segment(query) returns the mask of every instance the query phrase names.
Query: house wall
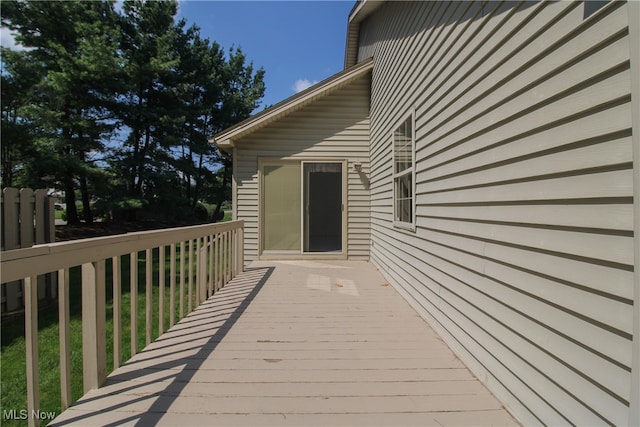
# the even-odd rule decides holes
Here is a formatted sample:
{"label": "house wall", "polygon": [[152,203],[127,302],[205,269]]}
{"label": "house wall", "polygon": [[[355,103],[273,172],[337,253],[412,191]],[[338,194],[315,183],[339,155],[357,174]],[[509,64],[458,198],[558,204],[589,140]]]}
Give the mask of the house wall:
{"label": "house wall", "polygon": [[[631,86],[629,55],[628,4],[613,2],[597,10],[596,4],[569,2],[476,3],[470,2],[387,2],[361,23],[358,61],[374,56],[371,102],[371,260],[479,377],[524,424],[624,425],[629,423],[634,299],[634,242]],[[393,227],[392,131],[414,108],[416,117],[416,231]]]}
{"label": "house wall", "polygon": [[[245,260],[257,259],[259,252],[259,191],[258,158],[326,159],[347,160],[347,252],[349,259],[369,259],[370,221],[370,203],[367,177],[369,173],[369,97],[370,77],[366,76],[347,85],[236,142],[234,152],[235,164],[234,203],[237,219],[245,219]],[[362,165],[362,173],[355,172],[353,165],[358,160]]]}

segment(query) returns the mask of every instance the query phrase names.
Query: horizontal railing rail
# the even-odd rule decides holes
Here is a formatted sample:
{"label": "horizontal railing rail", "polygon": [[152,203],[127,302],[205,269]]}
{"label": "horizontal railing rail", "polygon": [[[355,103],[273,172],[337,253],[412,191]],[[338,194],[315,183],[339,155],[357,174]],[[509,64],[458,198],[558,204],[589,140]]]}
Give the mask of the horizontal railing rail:
{"label": "horizontal railing rail", "polygon": [[[234,221],[222,223],[131,233],[120,235],[38,245],[34,247],[1,252],[1,283],[24,279],[27,404],[30,426],[40,425],[36,415],[39,410],[38,334],[38,311],[37,284],[38,276],[57,272],[58,280],[61,409],[66,409],[71,403],[70,292],[70,269],[80,267],[81,295],[83,393],[101,386],[106,379],[106,281],[111,279],[113,312],[113,368],[118,368],[122,362],[122,277],[126,275],[122,261],[128,257],[130,300],[130,333],[131,357],[138,352],[138,286],[141,274],[144,278],[145,318],[144,332],[146,345],[152,341],[153,289],[157,287],[158,336],[164,332],[165,322],[166,265],[168,260],[169,296],[169,328],[175,324],[176,312],[181,319],[243,270],[244,221]],[[140,252],[144,254],[144,273],[138,270]],[[107,262],[111,265],[111,274],[107,274]],[[155,264],[158,268],[157,277],[153,270]]]}

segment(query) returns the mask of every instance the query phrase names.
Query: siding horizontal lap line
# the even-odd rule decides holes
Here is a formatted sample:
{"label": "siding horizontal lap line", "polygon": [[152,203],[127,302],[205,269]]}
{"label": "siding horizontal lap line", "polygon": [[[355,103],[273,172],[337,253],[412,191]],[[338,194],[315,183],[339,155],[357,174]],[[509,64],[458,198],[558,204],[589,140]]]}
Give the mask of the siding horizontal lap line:
{"label": "siding horizontal lap line", "polygon": [[[623,170],[537,181],[530,181],[503,185],[451,191],[425,195],[417,192],[417,204],[473,203],[478,202],[498,202],[502,203],[517,202],[524,199],[541,201],[546,200],[566,200],[564,204],[571,205],[575,199],[622,198],[630,197],[633,183],[632,170],[624,169]],[[554,205],[554,201],[548,204]]]}
{"label": "siding horizontal lap line", "polygon": [[[625,129],[571,142],[546,149],[494,162],[486,163],[480,166],[461,170],[452,173],[444,174],[439,174],[430,178],[419,181],[419,183],[434,182],[465,175],[477,172],[488,171],[495,168],[542,157],[588,147],[615,140],[631,137],[631,128]],[[419,169],[417,175],[432,170],[447,164],[453,163],[472,156],[503,146],[508,143],[512,143],[515,141],[510,139],[508,142],[501,141],[484,147],[481,149],[470,152],[463,156],[457,157],[437,165]]]}
{"label": "siding horizontal lap line", "polygon": [[439,218],[464,221],[473,220],[502,222],[506,224],[527,224],[576,227],[591,230],[633,230],[633,205],[556,205],[550,210],[547,206],[533,205],[521,206],[481,207],[458,207],[454,208],[427,206],[422,205],[417,218]]}
{"label": "siding horizontal lap line", "polygon": [[498,201],[497,200],[458,202],[449,202],[433,203],[425,202],[416,204],[419,206],[426,206],[453,207],[464,206],[468,207],[479,206],[513,206],[536,205],[593,205],[620,204],[624,205],[629,204],[633,205],[633,197],[628,197],[622,196],[620,197],[592,197],[572,198],[552,199],[554,198],[543,199],[502,200]]}
{"label": "siding horizontal lap line", "polygon": [[[629,170],[633,170],[633,163],[625,162],[620,164],[607,165],[589,168],[573,170],[562,172],[551,173],[542,175],[535,175],[519,178],[501,181],[490,182],[465,186],[447,188],[433,191],[420,191],[416,193],[419,195],[425,195],[446,193],[452,191],[475,189],[522,183],[541,181],[545,180],[572,177],[602,173]],[[430,180],[416,182],[419,184],[429,182]]]}
{"label": "siding horizontal lap line", "polygon": [[592,234],[626,237],[634,237],[634,230],[612,229],[607,229],[586,227],[582,227],[566,225],[557,225],[545,223],[538,223],[516,222],[481,219],[457,217],[452,217],[416,214],[418,218],[431,219],[438,219],[473,223],[508,226],[529,228],[559,231],[565,231]]}
{"label": "siding horizontal lap line", "polygon": [[566,259],[612,268],[624,271],[633,271],[633,265],[595,258],[583,256],[541,248],[513,243],[497,240],[468,235],[468,234],[457,233],[450,231],[445,231],[437,229],[433,229],[424,227],[423,229],[439,233],[462,237],[483,242],[522,250],[544,254]]}

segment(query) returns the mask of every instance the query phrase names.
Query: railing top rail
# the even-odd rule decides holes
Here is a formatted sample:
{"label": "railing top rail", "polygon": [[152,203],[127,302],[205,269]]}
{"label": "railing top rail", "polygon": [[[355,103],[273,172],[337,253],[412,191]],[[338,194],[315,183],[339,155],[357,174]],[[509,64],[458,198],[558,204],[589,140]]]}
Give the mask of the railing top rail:
{"label": "railing top rail", "polygon": [[85,239],[37,245],[29,248],[4,251],[0,254],[1,258],[1,282],[3,283],[21,279],[25,277],[39,275],[91,262],[146,249],[238,229],[244,227],[244,220],[185,227],[127,233],[126,234]]}

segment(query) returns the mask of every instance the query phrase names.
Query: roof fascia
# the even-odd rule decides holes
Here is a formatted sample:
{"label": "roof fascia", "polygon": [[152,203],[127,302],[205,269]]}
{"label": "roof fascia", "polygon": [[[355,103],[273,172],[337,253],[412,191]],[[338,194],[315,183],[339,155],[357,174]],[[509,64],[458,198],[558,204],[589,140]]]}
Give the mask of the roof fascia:
{"label": "roof fascia", "polygon": [[269,108],[213,136],[209,141],[225,151],[234,147],[235,145],[234,141],[255,131],[268,124],[285,116],[326,95],[360,77],[373,68],[373,57],[332,76],[314,85],[309,88],[294,95]]}
{"label": "roof fascia", "polygon": [[345,55],[345,69],[352,66],[357,62],[357,58],[359,37],[360,23],[367,17],[382,5],[385,2],[381,0],[358,0],[355,4],[350,13],[348,21],[346,42]]}

